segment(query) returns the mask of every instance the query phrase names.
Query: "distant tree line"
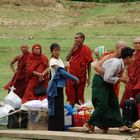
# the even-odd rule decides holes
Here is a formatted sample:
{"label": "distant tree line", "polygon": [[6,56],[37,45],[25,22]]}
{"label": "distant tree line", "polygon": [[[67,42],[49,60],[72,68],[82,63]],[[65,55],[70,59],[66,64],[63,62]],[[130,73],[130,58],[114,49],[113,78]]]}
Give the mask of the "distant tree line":
{"label": "distant tree line", "polygon": [[104,3],[115,2],[113,3],[120,2],[131,2],[140,1],[140,0],[70,0],[73,1],[77,1],[90,2],[95,2]]}

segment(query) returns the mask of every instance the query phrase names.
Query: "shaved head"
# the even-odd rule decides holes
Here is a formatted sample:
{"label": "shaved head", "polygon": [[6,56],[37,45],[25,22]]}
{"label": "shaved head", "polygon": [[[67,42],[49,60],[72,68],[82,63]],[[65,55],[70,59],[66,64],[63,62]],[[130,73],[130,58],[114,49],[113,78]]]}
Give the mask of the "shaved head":
{"label": "shaved head", "polygon": [[116,53],[118,58],[120,58],[121,54],[121,50],[126,47],[127,47],[127,43],[124,41],[117,41],[115,47],[115,51]]}
{"label": "shaved head", "polygon": [[133,46],[135,49],[135,51],[140,51],[140,37],[136,37],[133,41]]}
{"label": "shaved head", "polygon": [[23,54],[27,52],[29,48],[28,45],[24,45],[26,44],[22,45],[21,46],[21,50]]}
{"label": "shaved head", "polygon": [[140,42],[140,37],[136,37],[133,41],[134,42]]}
{"label": "shaved head", "polygon": [[23,48],[29,48],[28,45],[24,44],[20,46],[22,47],[21,48],[25,47]]}
{"label": "shaved head", "polygon": [[117,41],[115,46],[115,50],[123,48],[128,47],[127,43],[124,41]]}

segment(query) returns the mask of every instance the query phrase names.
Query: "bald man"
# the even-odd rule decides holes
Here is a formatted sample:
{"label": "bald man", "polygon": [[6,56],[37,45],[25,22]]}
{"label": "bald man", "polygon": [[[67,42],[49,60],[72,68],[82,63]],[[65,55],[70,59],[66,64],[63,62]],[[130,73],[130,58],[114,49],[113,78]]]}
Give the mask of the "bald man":
{"label": "bald man", "polygon": [[[29,48],[27,45],[21,45],[20,47],[22,54],[19,55],[14,58],[10,63],[11,70],[13,71],[14,75],[12,79],[8,84],[3,87],[4,89],[9,90],[10,87],[13,86],[16,88],[14,92],[21,98],[22,98],[27,85],[27,83],[25,79],[26,72],[25,67],[26,69],[26,64],[27,60],[30,55]],[[17,68],[14,67],[14,64],[17,64]]]}
{"label": "bald man", "polygon": [[136,37],[133,41],[133,46],[135,50],[135,60],[127,69],[127,75],[129,78],[129,82],[126,83],[124,92],[122,98],[120,106],[123,107],[124,102],[125,100],[130,98],[131,97],[135,99],[136,99],[137,95],[140,94],[140,37]]}

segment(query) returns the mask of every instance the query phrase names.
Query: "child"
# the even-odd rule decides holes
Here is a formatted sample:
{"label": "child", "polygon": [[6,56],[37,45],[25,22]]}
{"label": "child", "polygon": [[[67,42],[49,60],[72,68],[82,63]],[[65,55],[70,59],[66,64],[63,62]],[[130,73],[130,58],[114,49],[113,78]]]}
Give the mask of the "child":
{"label": "child", "polygon": [[54,43],[52,45],[51,43],[50,50],[52,55],[51,56],[50,62],[49,65],[51,72],[51,80],[52,78],[53,77],[55,73],[55,69],[58,67],[63,67],[64,69],[64,64],[60,57],[60,46],[58,44]]}
{"label": "child", "polygon": [[52,76],[47,90],[48,98],[49,117],[48,120],[48,130],[55,131],[64,131],[64,101],[63,88],[66,84],[66,79],[68,78],[76,82],[77,83],[79,82],[78,78],[77,78],[69,73],[64,69],[64,65],[62,61],[59,56],[60,56],[60,47],[58,44],[54,43],[55,44],[51,44],[50,49],[52,55],[51,57],[49,67],[50,65],[51,75]]}

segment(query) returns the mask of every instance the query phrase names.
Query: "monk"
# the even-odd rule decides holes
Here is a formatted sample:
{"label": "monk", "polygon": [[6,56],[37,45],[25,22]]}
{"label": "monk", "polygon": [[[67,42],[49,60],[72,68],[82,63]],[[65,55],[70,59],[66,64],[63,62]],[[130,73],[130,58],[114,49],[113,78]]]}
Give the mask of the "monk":
{"label": "monk", "polygon": [[44,82],[43,86],[46,87],[48,86],[48,78],[47,74],[45,75],[43,75],[44,70],[45,71],[49,64],[48,63],[48,58],[44,55],[42,53],[42,47],[38,44],[34,44],[36,45],[33,45],[32,49],[32,53],[28,59],[26,67],[26,81],[28,81],[28,85],[26,89],[25,93],[22,99],[22,103],[24,103],[31,100],[42,100],[46,98],[46,94],[40,96],[36,96],[34,93],[34,89],[38,86],[38,84],[44,80]]}
{"label": "monk", "polygon": [[[27,83],[25,79],[26,75],[26,70],[25,70],[27,62],[28,57],[32,54],[28,51],[29,49],[27,45],[21,45],[21,48],[20,46],[22,54],[17,56],[11,61],[10,65],[12,72],[13,70],[14,75],[12,79],[8,84],[4,86],[4,89],[8,90],[11,86],[14,86],[15,88],[14,92],[21,98],[23,97],[25,90],[27,86]],[[14,67],[14,64],[17,63],[17,68]]]}
{"label": "monk", "polygon": [[68,54],[66,57],[66,60],[69,61],[69,71],[72,75],[76,76],[79,80],[80,81],[78,85],[74,84],[73,83],[70,79],[69,81],[68,79],[66,89],[67,100],[72,106],[77,103],[77,104],[84,103],[84,92],[86,84],[86,81],[88,86],[90,84],[91,76],[91,63],[93,60],[92,56],[92,52],[88,46],[83,44],[83,43],[85,39],[85,35],[82,33],[77,33],[75,37],[73,45]]}
{"label": "monk", "polygon": [[[120,58],[121,54],[121,50],[126,47],[127,47],[127,43],[124,41],[120,41],[116,42],[116,43],[114,52],[108,53],[103,54],[101,58],[100,57],[100,61],[93,65],[95,66],[93,67],[96,72],[101,75],[105,74],[104,73],[104,72],[101,66],[102,66],[102,65],[107,59],[112,58]],[[118,83],[114,85],[115,92],[117,97],[119,97],[120,84],[119,80]],[[124,73],[120,72],[120,76]]]}
{"label": "monk", "polygon": [[133,46],[135,50],[135,60],[127,69],[127,76],[129,77],[129,81],[130,82],[126,83],[124,92],[122,98],[120,105],[120,107],[124,107],[123,106],[125,100],[130,98],[131,97],[135,99],[136,99],[137,95],[140,94],[140,37],[136,37],[133,41]]}

